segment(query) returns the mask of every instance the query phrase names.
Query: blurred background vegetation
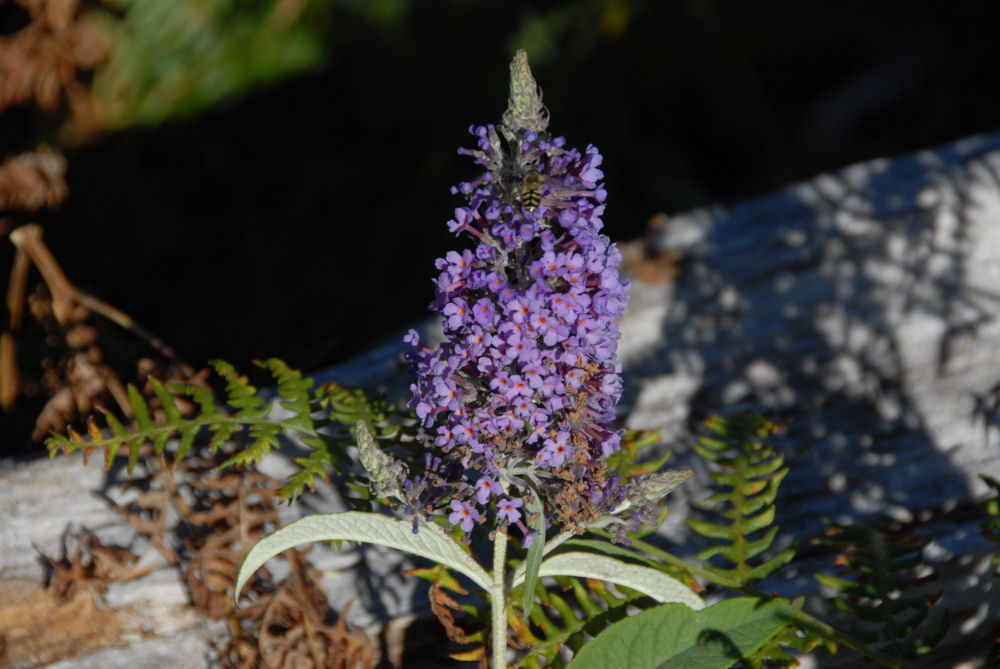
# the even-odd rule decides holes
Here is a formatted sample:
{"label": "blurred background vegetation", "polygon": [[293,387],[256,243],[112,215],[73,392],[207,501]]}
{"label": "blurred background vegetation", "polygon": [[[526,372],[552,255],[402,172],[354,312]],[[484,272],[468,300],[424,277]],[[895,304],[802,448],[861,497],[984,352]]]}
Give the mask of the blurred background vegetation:
{"label": "blurred background vegetation", "polygon": [[[384,0],[6,0],[0,7],[0,56],[44,14],[48,32],[62,40],[56,66],[34,70],[34,102],[9,93],[0,121],[4,158],[46,142],[66,154],[69,195],[58,207],[0,212],[8,228],[30,221],[41,223],[51,251],[75,286],[127,312],[197,366],[221,356],[245,370],[253,358],[276,356],[309,371],[346,359],[428,316],[435,258],[456,244],[444,225],[458,201],[448,188],[478,172],[455,148],[472,145],[468,125],[497,121],[505,107],[508,64],[516,48],[526,48],[557,133],[581,149],[591,142],[602,150],[608,190],[607,233],[618,241],[638,237],[653,214],[744,199],[847,163],[929,147],[999,126],[1000,4],[957,1],[944,6],[913,3],[681,0],[426,1]],[[25,63],[0,57],[0,84],[18,68]],[[64,96],[53,102],[49,71],[63,76]],[[33,348],[29,341],[19,345],[19,367],[30,367]],[[8,453],[25,437],[5,424]],[[32,414],[24,396],[5,417]],[[67,52],[76,58],[77,73],[66,74]],[[5,268],[12,264],[13,248],[5,245]],[[140,343],[122,357],[145,354]]]}

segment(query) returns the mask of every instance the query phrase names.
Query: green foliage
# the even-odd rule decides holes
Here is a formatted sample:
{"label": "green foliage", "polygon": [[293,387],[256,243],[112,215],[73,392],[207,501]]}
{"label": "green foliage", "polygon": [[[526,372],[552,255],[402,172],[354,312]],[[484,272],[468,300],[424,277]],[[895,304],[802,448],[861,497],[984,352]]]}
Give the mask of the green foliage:
{"label": "green foliage", "polygon": [[[981,525],[981,530],[984,537],[1000,547],[1000,481],[986,475],[980,475],[980,477],[995,493],[993,497],[988,499],[980,505],[989,517]],[[992,560],[993,564],[1000,565],[1000,555],[995,555]]]}
{"label": "green foliage", "polygon": [[[561,653],[564,648],[579,652],[588,637],[596,635],[613,623],[626,618],[632,607],[646,608],[658,605],[660,601],[688,601],[702,603],[690,590],[698,591],[701,587],[683,570],[646,557],[633,550],[605,540],[570,538],[542,560],[541,552],[547,535],[541,530],[528,551],[521,551],[507,562],[516,574],[520,564],[524,571],[523,578],[515,577],[508,601],[507,622],[515,646],[522,649],[517,665],[526,668],[565,667],[565,660]],[[659,431],[629,431],[624,436],[621,450],[608,459],[613,471],[627,478],[658,472],[670,454],[642,463],[636,462],[647,448],[659,442]],[[586,555],[576,561],[585,571],[610,557],[622,563],[608,580],[617,585],[610,589],[600,577],[592,574],[584,578],[561,566],[558,575],[548,579],[547,560]],[[684,599],[658,599],[669,589],[627,578],[624,572],[631,566],[649,568],[672,579],[676,587],[688,594]],[[432,582],[435,586],[466,593],[448,586],[447,571],[436,568],[413,573]],[[486,622],[490,619],[485,601],[480,605],[462,604],[461,609],[472,618]],[[483,630],[465,634],[464,643],[483,643]],[[455,658],[474,661],[481,657],[481,649],[458,654]],[[545,522],[540,509],[529,506],[529,514],[536,514],[536,521]],[[535,578],[531,578],[533,571],[528,564],[533,558],[536,562]],[[532,529],[544,530],[544,526],[532,525]],[[442,620],[447,628],[451,624]]]}
{"label": "green foliage", "polygon": [[522,609],[526,616],[529,615],[533,606],[535,587],[543,554],[543,549],[546,538],[546,525],[543,506],[541,502],[541,497],[536,491],[527,501],[526,509],[528,525],[535,535],[531,545],[527,551],[524,562],[525,566],[525,580],[522,597]]}
{"label": "green foliage", "polygon": [[371,512],[350,511],[325,514],[307,515],[280,529],[256,543],[246,556],[240,568],[235,587],[237,596],[256,570],[272,557],[292,547],[318,541],[353,541],[378,544],[409,552],[460,572],[481,588],[488,589],[491,584],[490,575],[478,564],[465,547],[451,539],[444,533],[425,525],[422,532],[414,532],[412,520],[402,520]]}
{"label": "green foliage", "polygon": [[[519,644],[528,650],[519,659],[519,665],[527,669],[566,666],[560,649],[568,648],[575,653],[584,647],[585,635],[595,636],[610,625],[626,618],[631,607],[646,608],[658,604],[655,600],[638,591],[620,585],[611,590],[600,580],[560,576],[554,579],[554,587],[546,587],[540,580],[531,582],[534,597],[527,596],[526,584],[513,589],[508,617],[511,632]],[[658,472],[670,457],[669,452],[653,460],[638,462],[645,450],[660,441],[659,431],[640,431],[628,430],[622,439],[622,448],[608,459],[611,470],[625,479]],[[582,551],[612,557],[625,563],[654,569],[697,591],[700,587],[685,571],[646,557],[632,549],[605,540],[571,538],[551,555],[557,555],[561,550]],[[652,532],[655,528],[644,528],[645,533]],[[532,543],[532,548],[541,548],[539,543]]]}
{"label": "green foliage", "polygon": [[[572,552],[565,555],[581,556],[577,564],[597,563],[610,557],[618,561],[620,570],[638,567],[668,576],[675,586],[686,594],[682,597],[671,596],[667,601],[662,595],[648,596],[656,590],[648,585],[636,590],[623,584],[629,581],[621,574],[614,580],[616,587],[610,590],[603,580],[582,579],[564,575],[555,578],[555,587],[545,587],[539,582],[534,589],[536,603],[532,606],[529,625],[522,624],[524,616],[512,607],[508,618],[513,633],[519,644],[529,649],[520,661],[520,667],[563,667],[560,650],[565,647],[576,653],[584,647],[585,635],[595,636],[610,626],[628,617],[630,610],[654,607],[663,601],[681,602],[696,609],[704,606],[699,597],[691,593],[700,590],[700,586],[688,576],[658,561],[647,558],[636,551],[604,540],[584,539],[570,539],[552,555],[557,558],[563,548]],[[519,587],[513,590],[512,602],[518,603],[524,599]]]}
{"label": "green foliage", "polygon": [[[129,386],[128,393],[134,420],[129,428],[111,412],[104,415],[108,432],[102,431],[94,416],[89,417],[86,437],[70,428],[67,436],[54,435],[46,443],[52,457],[60,450],[69,453],[81,448],[85,455],[98,448],[104,449],[107,468],[122,450],[128,455],[128,472],[132,471],[144,445],[150,444],[155,454],[164,455],[171,438],[178,441],[172,456],[179,461],[188,454],[198,437],[205,436],[211,449],[216,452],[232,439],[243,438],[248,444],[219,467],[252,465],[279,445],[282,437],[297,436],[311,451],[308,456],[293,459],[300,469],[291,475],[279,492],[284,499],[294,499],[307,487],[313,488],[317,476],[328,481],[329,471],[351,462],[346,449],[355,443],[349,429],[359,419],[365,420],[373,434],[390,437],[396,428],[385,427],[386,409],[368,399],[362,391],[344,388],[334,383],[317,387],[311,378],[306,378],[276,358],[257,364],[270,373],[276,383],[277,397],[269,399],[228,363],[221,361],[212,364],[225,385],[225,406],[220,406],[210,387],[193,384],[163,384],[152,377],[149,382],[159,406],[155,419],[149,400],[134,386]],[[197,408],[191,416],[183,416],[177,402],[178,397],[190,399]]]}
{"label": "green foliage", "polygon": [[[577,653],[584,645],[586,635],[596,635],[613,623],[627,618],[631,606],[649,607],[657,602],[640,592],[619,584],[613,591],[600,580],[561,575],[553,577],[551,585],[545,586],[539,579],[534,582],[535,602],[532,606],[530,616],[525,616],[520,604],[524,599],[524,583],[512,589],[507,612],[509,631],[516,647],[525,649],[518,659],[518,666],[528,669],[566,666],[560,650],[567,647]],[[442,565],[408,572],[431,582],[434,589],[447,589],[464,595],[468,594]],[[487,602],[460,604],[452,601],[451,606],[464,612],[471,619],[487,623],[489,619]],[[463,643],[482,643],[485,637],[483,629],[464,633]],[[481,656],[475,649],[453,656],[471,661]],[[630,558],[629,562],[640,562],[634,553],[622,547],[618,554]],[[516,568],[520,560],[511,559],[508,566]],[[438,593],[432,591],[432,602],[442,599]],[[453,619],[448,622],[441,620],[449,629],[453,629]],[[651,566],[657,566],[654,561],[644,561]],[[435,608],[438,618],[442,618],[441,612]],[[598,544],[607,542],[583,542]]]}
{"label": "green foliage", "polygon": [[754,655],[765,643],[789,625],[793,616],[802,606],[781,600],[764,601],[754,598],[737,598],[723,601],[698,612],[679,604],[668,604],[642,612],[609,628],[584,647],[569,665],[569,669],[587,669],[619,666],[634,669],[723,669]]}
{"label": "green foliage", "polygon": [[[608,619],[618,619],[626,616],[625,603],[644,595],[661,602],[681,603],[694,608],[704,608],[704,602],[684,585],[657,570],[590,553],[570,552],[551,555],[541,563],[537,576],[551,578],[573,597],[571,601],[556,593],[549,592],[536,580],[535,593],[542,602],[532,608],[529,616],[516,616],[509,602],[519,600],[513,591],[524,584],[516,575],[519,570],[515,565],[513,580],[502,577],[504,566],[502,553],[494,553],[494,571],[491,575],[479,565],[467,547],[434,525],[418,518],[419,531],[414,531],[414,522],[366,512],[343,512],[306,516],[264,538],[252,547],[241,566],[235,587],[237,595],[256,570],[272,557],[294,546],[314,541],[355,541],[378,544],[407,551],[438,563],[441,567],[461,573],[486,592],[500,622],[506,617],[521,646],[532,646],[531,657],[546,657],[547,666],[552,666],[559,649],[564,645],[576,651],[583,645],[583,631],[596,635]],[[470,638],[456,627],[450,613],[445,614],[443,607],[456,609],[460,606],[444,594],[441,587],[455,590],[455,581],[442,570],[421,574],[432,582],[432,602],[439,617],[447,620],[446,627],[458,637]],[[621,594],[609,590],[603,582],[615,582]],[[520,622],[525,617],[531,621],[530,627],[541,631],[542,636]],[[491,628],[499,634],[506,625]]]}
{"label": "green foliage", "polygon": [[[697,453],[716,467],[710,477],[723,489],[703,502],[726,520],[723,524],[688,518],[688,525],[701,535],[723,542],[702,551],[697,557],[700,561],[720,557],[732,564],[728,569],[705,565],[706,572],[744,586],[763,580],[792,560],[796,551],[790,548],[765,560],[758,557],[770,548],[779,530],[773,523],[776,511],[775,501],[780,484],[790,469],[784,466],[784,456],[764,441],[781,429],[781,425],[755,413],[744,413],[731,418],[711,417],[704,423],[714,436],[700,438],[695,447]],[[774,666],[790,667],[799,664],[784,648],[790,647],[803,651],[812,649],[822,640],[815,630],[801,626],[784,629],[761,644],[752,655],[743,659],[748,666],[759,667],[765,661]]]}
{"label": "green foliage", "polygon": [[822,643],[828,652],[832,655],[836,652],[836,645],[831,639],[824,639],[812,628],[801,626],[802,619],[796,619],[795,623],[782,629],[775,635],[769,639],[751,656],[744,659],[744,664],[755,669],[762,667],[798,667],[801,663],[785,649],[791,648],[801,653],[806,653],[812,650]]}
{"label": "green foliage", "polygon": [[[561,576],[554,579],[555,587],[546,588],[540,581],[536,582],[535,591],[537,602],[531,609],[528,626],[512,606],[509,611],[508,620],[512,634],[519,644],[529,649],[520,660],[520,665],[526,669],[538,669],[542,667],[564,667],[560,652],[564,646],[576,653],[584,646],[584,633],[596,635],[610,624],[627,618],[629,604],[645,602],[649,606],[651,600],[625,588],[619,588],[614,592],[598,581]],[[521,599],[517,587],[512,594],[511,601],[517,602]]]}
{"label": "green foliage", "polygon": [[[984,537],[995,544],[1000,548],[1000,481],[986,475],[979,476],[993,491],[994,495],[980,505],[989,517],[981,525],[981,531]],[[994,576],[1000,577],[1000,554],[993,556],[991,563],[995,565]],[[1000,648],[996,644],[993,649],[992,658],[998,667],[1000,665]]]}
{"label": "green foliage", "polygon": [[929,652],[943,637],[948,627],[947,615],[939,614],[934,621],[927,618],[941,592],[914,592],[915,588],[935,577],[922,562],[922,551],[928,542],[912,535],[895,538],[863,525],[832,525],[825,539],[815,541],[838,552],[836,562],[841,568],[842,576],[816,574],[817,581],[838,593],[831,600],[835,607],[851,614],[851,632],[853,636],[880,649],[883,654],[902,659],[911,659]]}
{"label": "green foliage", "polygon": [[688,524],[701,535],[724,542],[705,550],[696,557],[703,561],[719,555],[734,566],[727,569],[707,567],[711,571],[744,584],[748,584],[762,580],[790,561],[795,553],[791,548],[763,561],[753,560],[770,547],[779,529],[772,525],[775,515],[774,502],[781,482],[790,469],[783,467],[784,457],[763,440],[777,432],[782,426],[757,414],[748,413],[731,418],[712,417],[705,422],[707,427],[716,437],[702,437],[695,446],[696,453],[719,468],[710,475],[716,483],[725,489],[706,499],[704,505],[713,505],[728,523],[721,524],[689,519]]}
{"label": "green foliage", "polygon": [[188,116],[215,105],[254,86],[270,83],[318,64],[323,54],[323,27],[308,2],[240,2],[236,0],[116,0],[111,3],[118,12],[100,14],[102,28],[111,45],[111,60],[94,75],[93,92],[99,100],[103,126],[114,128],[161,122],[170,118]]}

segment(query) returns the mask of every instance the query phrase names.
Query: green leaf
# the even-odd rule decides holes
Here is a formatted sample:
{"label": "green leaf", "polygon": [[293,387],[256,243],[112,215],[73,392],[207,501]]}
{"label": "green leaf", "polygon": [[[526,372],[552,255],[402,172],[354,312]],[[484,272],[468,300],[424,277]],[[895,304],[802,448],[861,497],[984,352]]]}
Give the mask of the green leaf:
{"label": "green leaf", "polygon": [[[568,552],[554,555],[544,560],[539,567],[538,577],[559,576],[566,576],[595,579],[610,582],[637,590],[663,603],[669,602],[680,603],[695,609],[702,609],[705,605],[702,599],[681,582],[658,570],[622,561],[606,556],[580,552]],[[515,577],[511,587],[516,587],[523,581],[523,577]]]}
{"label": "green leaf", "polygon": [[529,527],[536,533],[528,550],[524,565],[525,569],[524,578],[525,585],[522,602],[522,608],[525,619],[529,619],[535,593],[535,586],[542,560],[545,541],[545,526],[544,509],[537,491],[533,491],[527,506]]}
{"label": "green leaf", "polygon": [[236,597],[252,574],[270,558],[288,549],[304,543],[341,540],[374,543],[410,552],[461,572],[486,591],[491,587],[491,578],[481,566],[436,526],[421,523],[419,532],[414,533],[412,521],[400,520],[373,513],[352,511],[339,513],[310,515],[293,522],[258,542],[250,551],[241,565],[235,589]]}
{"label": "green leaf", "polygon": [[631,669],[723,669],[754,653],[789,624],[791,618],[801,605],[791,605],[782,599],[763,603],[755,598],[737,598],[724,601],[699,611],[677,604],[668,604],[644,611],[611,626],[582,648],[569,665],[569,669],[605,669],[609,667],[627,667]]}

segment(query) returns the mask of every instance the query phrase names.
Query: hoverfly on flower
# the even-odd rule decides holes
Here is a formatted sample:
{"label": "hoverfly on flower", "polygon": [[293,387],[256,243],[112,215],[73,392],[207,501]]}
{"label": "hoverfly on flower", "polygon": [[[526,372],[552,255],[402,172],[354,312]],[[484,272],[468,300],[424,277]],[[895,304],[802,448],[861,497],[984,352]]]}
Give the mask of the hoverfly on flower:
{"label": "hoverfly on flower", "polygon": [[543,178],[539,172],[535,170],[530,170],[524,177],[520,185],[519,191],[519,199],[521,203],[527,211],[531,212],[535,211],[540,204],[542,199]]}

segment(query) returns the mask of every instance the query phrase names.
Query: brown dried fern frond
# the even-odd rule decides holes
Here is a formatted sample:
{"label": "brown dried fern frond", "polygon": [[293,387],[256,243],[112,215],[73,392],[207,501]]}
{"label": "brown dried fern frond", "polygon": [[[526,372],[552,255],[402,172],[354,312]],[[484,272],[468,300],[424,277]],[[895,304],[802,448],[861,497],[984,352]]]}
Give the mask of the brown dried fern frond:
{"label": "brown dried fern frond", "polygon": [[[237,572],[250,546],[279,525],[276,501],[277,482],[250,466],[219,473],[216,468],[229,454],[224,451],[209,454],[206,450],[169,465],[144,457],[151,474],[131,479],[129,485],[143,491],[122,511],[133,527],[166,548],[171,532],[178,539],[172,543],[178,546],[173,563],[180,565],[193,604],[209,619],[226,621],[231,638],[219,650],[225,666],[245,668],[270,667],[315,667],[319,669],[374,668],[377,649],[363,632],[347,626],[344,609],[335,623],[329,621],[332,615],[326,595],[319,586],[319,573],[307,566],[302,551],[290,550],[283,555],[290,568],[290,577],[277,582],[265,568],[247,585],[248,601],[237,610],[232,599]],[[165,525],[169,517],[179,518],[174,528]]]}
{"label": "brown dried fern frond", "polygon": [[[126,416],[131,416],[131,404],[124,384],[106,360],[95,328],[87,323],[91,313],[96,313],[149,343],[163,358],[159,361],[141,359],[137,365],[140,378],[146,383],[151,376],[166,382],[204,383],[206,376],[178,359],[172,349],[140,327],[124,312],[79,290],[66,276],[59,263],[44,242],[40,226],[29,224],[14,229],[9,236],[17,251],[7,291],[8,330],[0,337],[0,407],[9,410],[25,387],[46,391],[48,399],[37,415],[33,438],[38,439],[54,432],[62,432],[73,422],[113,404]],[[18,366],[15,334],[21,330],[26,302],[30,314],[43,332],[48,351],[40,362],[43,370],[40,380],[32,384],[22,384],[21,378],[23,367]],[[37,268],[45,287],[26,297],[28,274],[32,267]],[[194,407],[182,401],[177,407],[181,414]]]}
{"label": "brown dried fern frond", "polygon": [[11,36],[0,38],[0,111],[8,107],[33,102],[44,111],[55,111],[64,98],[68,100],[71,110],[90,108],[88,88],[80,81],[80,72],[95,69],[108,58],[109,47],[92,21],[80,12],[80,0],[15,0],[28,12],[28,24]]}

